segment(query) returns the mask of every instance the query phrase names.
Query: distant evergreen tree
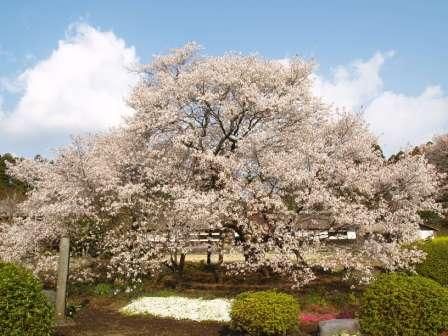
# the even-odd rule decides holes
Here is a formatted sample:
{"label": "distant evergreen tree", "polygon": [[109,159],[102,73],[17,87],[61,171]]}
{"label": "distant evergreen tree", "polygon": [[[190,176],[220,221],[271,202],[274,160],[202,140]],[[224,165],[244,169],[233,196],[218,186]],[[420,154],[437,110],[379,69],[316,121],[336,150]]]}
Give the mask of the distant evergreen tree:
{"label": "distant evergreen tree", "polygon": [[[444,135],[438,136],[431,141],[414,149],[414,153],[418,151],[419,154],[424,154],[429,163],[433,164],[440,173],[443,174],[440,186],[440,191],[437,200],[446,211],[448,208],[448,134]],[[427,211],[421,213],[422,217],[429,224],[448,230],[448,217],[446,213],[442,216]]]}
{"label": "distant evergreen tree", "polygon": [[7,172],[7,167],[8,163],[14,164],[18,159],[11,154],[7,153],[0,156],[0,200],[5,198],[9,196],[7,195],[17,194],[21,196],[25,194],[27,188],[25,184],[22,182],[9,176]]}

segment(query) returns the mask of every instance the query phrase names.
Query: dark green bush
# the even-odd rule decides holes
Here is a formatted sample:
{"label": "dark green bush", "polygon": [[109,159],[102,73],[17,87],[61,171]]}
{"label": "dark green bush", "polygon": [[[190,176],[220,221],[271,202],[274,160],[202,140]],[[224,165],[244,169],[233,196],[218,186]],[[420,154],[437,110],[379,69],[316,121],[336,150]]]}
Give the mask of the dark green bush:
{"label": "dark green bush", "polygon": [[448,330],[448,290],[433,280],[418,276],[410,276],[402,274],[390,274],[381,276],[369,286],[363,295],[360,312],[361,335],[370,336],[395,336],[399,335],[414,336],[437,336],[442,332]]}
{"label": "dark green bush", "polygon": [[5,336],[49,336],[53,334],[53,321],[54,313],[51,305],[42,291],[42,287],[40,283],[30,272],[23,268],[13,264],[0,262],[0,335]]}
{"label": "dark green bush", "polygon": [[444,286],[448,286],[448,237],[440,237],[425,242],[420,245],[423,251],[427,252],[427,257],[421,264],[417,265],[417,271],[419,274],[432,279],[438,282]]}
{"label": "dark green bush", "polygon": [[296,299],[292,296],[287,294],[274,291],[261,291],[259,292],[248,292],[238,295],[235,299],[232,305],[230,314],[232,322],[232,327],[237,330],[245,332],[250,335],[288,335],[298,329],[298,323],[299,305]]}

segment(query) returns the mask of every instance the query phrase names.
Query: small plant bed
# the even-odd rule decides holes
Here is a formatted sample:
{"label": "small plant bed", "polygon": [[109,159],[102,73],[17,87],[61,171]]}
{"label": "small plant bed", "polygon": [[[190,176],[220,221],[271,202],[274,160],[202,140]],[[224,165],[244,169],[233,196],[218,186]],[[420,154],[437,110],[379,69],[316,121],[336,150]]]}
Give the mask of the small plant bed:
{"label": "small plant bed", "polygon": [[176,296],[170,296],[166,297],[143,297],[135,300],[120,310],[123,314],[130,315],[151,315],[165,318],[186,319],[196,321],[215,321],[226,322],[230,321],[229,309],[230,311],[231,300],[225,299],[218,299],[206,300],[199,298],[195,299]]}

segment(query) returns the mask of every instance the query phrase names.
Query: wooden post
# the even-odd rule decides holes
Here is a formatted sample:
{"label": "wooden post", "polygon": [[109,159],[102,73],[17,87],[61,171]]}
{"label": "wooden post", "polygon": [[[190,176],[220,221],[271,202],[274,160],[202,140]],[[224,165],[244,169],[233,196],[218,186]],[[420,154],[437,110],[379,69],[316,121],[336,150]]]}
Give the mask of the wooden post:
{"label": "wooden post", "polygon": [[64,322],[65,320],[66,299],[67,291],[67,285],[69,265],[69,259],[70,241],[68,237],[63,237],[60,241],[59,250],[58,275],[57,282],[56,305],[56,318],[58,322]]}

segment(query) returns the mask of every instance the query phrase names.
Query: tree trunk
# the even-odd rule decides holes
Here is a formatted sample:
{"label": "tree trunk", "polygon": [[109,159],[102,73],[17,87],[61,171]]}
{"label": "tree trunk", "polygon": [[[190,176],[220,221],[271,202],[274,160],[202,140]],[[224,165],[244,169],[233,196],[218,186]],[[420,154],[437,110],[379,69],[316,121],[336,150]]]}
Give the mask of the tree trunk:
{"label": "tree trunk", "polygon": [[212,256],[211,252],[208,251],[207,254],[207,265],[211,265],[211,254]]}
{"label": "tree trunk", "polygon": [[178,267],[180,273],[182,273],[184,271],[185,263],[186,254],[185,253],[181,253],[179,262]]}
{"label": "tree trunk", "polygon": [[208,242],[207,253],[207,265],[211,265],[211,261],[212,251],[211,241]]}

